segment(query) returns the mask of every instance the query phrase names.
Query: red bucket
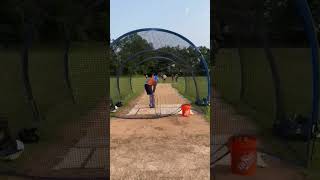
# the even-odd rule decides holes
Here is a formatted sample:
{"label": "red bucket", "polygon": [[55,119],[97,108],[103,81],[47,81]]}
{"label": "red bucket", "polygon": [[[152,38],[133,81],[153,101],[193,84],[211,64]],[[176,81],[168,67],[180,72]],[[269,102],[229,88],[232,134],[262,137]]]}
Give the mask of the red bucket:
{"label": "red bucket", "polygon": [[254,175],[256,171],[257,157],[257,153],[256,149],[257,143],[256,137],[250,136],[236,136],[231,138],[229,142],[229,146],[231,153],[231,169],[233,174],[243,175],[247,176],[252,175]]}
{"label": "red bucket", "polygon": [[183,104],[182,106],[181,104],[182,116],[187,117],[190,115],[191,107],[191,105],[189,104]]}

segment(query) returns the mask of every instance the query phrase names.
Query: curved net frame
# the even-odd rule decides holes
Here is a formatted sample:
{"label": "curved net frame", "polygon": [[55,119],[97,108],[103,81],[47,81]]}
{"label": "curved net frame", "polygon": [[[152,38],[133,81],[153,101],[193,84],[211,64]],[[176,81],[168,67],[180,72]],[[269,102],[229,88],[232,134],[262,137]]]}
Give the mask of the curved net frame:
{"label": "curved net frame", "polygon": [[[14,2],[5,5],[8,11],[2,14],[4,18],[9,20],[4,24],[8,29],[4,31],[0,30],[4,38],[0,38],[0,50],[1,66],[0,79],[2,86],[1,90],[0,115],[0,176],[5,179],[109,179],[109,130],[108,111],[107,107],[109,86],[108,77],[109,68],[106,53],[105,25],[103,21],[107,6],[105,1],[86,1],[50,2],[34,2],[24,5]],[[29,15],[23,17],[20,22],[10,18],[11,16],[20,17],[19,13],[12,8],[19,6]],[[80,26],[84,28],[81,35],[73,33]],[[92,26],[86,22],[94,22],[95,26],[92,31]],[[59,20],[60,18],[67,19],[68,23]],[[62,10],[57,13],[56,9]],[[87,18],[83,22],[83,17]]]}
{"label": "curved net frame", "polygon": [[[150,28],[148,29],[141,29],[127,33],[112,42],[111,47],[111,66],[110,93],[113,103],[122,102],[127,103],[138,95],[143,93],[143,87],[145,79],[144,75],[151,72],[158,73],[160,84],[169,82],[179,93],[193,103],[202,101],[208,101],[210,94],[210,82],[209,71],[207,66],[207,62],[197,47],[190,41],[184,37],[176,33],[167,30]],[[176,109],[166,113],[156,111],[148,115],[143,115],[139,116],[138,114],[128,116],[120,115],[124,118],[144,118],[161,117],[175,114],[179,112],[179,108],[183,102],[177,100],[170,105],[176,104]],[[168,102],[164,102],[165,96],[159,94],[157,103],[161,106],[161,104],[171,104]],[[162,78],[163,74],[167,76],[167,80]]]}
{"label": "curved net frame", "polygon": [[[216,105],[214,111],[213,143],[217,147],[225,142],[228,136],[239,134],[254,134],[266,145],[258,147],[259,151],[266,152],[297,165],[309,166],[313,156],[320,157],[315,150],[317,146],[316,140],[318,121],[318,86],[319,66],[318,45],[308,5],[302,1],[258,1],[239,5],[238,11],[232,11],[227,4],[221,4],[218,8],[221,28],[221,33],[216,38],[221,48],[216,51],[215,61],[214,84],[216,92],[213,100]],[[221,154],[217,152],[212,155],[216,160]],[[241,116],[234,117],[233,113],[237,113],[241,111]]]}

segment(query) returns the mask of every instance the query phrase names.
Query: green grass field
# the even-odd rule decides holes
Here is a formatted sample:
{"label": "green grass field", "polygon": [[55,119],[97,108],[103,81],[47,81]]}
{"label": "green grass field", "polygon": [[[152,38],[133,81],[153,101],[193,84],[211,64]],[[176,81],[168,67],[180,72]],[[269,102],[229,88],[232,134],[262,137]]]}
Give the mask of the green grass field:
{"label": "green grass field", "polygon": [[131,90],[130,82],[130,78],[125,76],[120,77],[119,80],[120,87],[121,99],[120,97],[117,88],[117,78],[115,77],[110,77],[110,96],[114,102],[115,103],[121,100],[125,104],[135,97],[139,95],[144,90],[144,86],[145,78],[142,76],[138,76],[138,75],[132,77],[132,88]]}
{"label": "green grass field", "polygon": [[[119,81],[120,83],[120,91],[123,103],[125,104],[132,99],[143,92],[144,91],[144,87],[143,87],[145,80],[145,78],[141,75],[137,75],[132,78],[133,91],[131,90],[129,77],[124,76],[120,77]],[[159,82],[160,83],[172,83],[173,87],[177,89],[179,93],[193,102],[195,102],[196,98],[196,94],[195,85],[193,80],[191,77],[187,77],[185,81],[185,77],[180,77],[176,83],[176,81],[172,81],[171,78],[167,78],[164,82],[160,77]],[[207,81],[206,77],[199,77],[201,76],[195,78],[198,84],[199,89],[198,89],[200,97],[202,98],[207,96]],[[110,80],[110,96],[114,101],[115,102],[120,100],[119,95],[117,89],[117,81],[116,77],[111,77]],[[205,113],[207,121],[208,120],[210,119],[210,109],[207,107],[201,107],[197,106],[196,108],[197,108]],[[195,104],[192,105],[196,106]]]}
{"label": "green grass field", "polygon": [[[286,146],[282,143],[276,140],[271,134],[272,126],[275,115],[275,94],[271,71],[267,60],[262,49],[254,49],[246,48],[239,51],[236,49],[224,49],[220,51],[216,58],[216,65],[214,73],[214,78],[215,85],[226,101],[233,104],[237,108],[239,112],[250,116],[254,119],[261,131],[261,134],[265,139],[271,145],[273,153],[277,154],[281,157],[293,160],[304,161],[306,152],[306,145],[302,143],[298,143],[290,142],[289,145],[298,152],[293,153],[289,152]],[[287,114],[292,113],[296,113],[309,116],[311,112],[311,103],[312,99],[311,94],[312,90],[311,81],[311,72],[310,49],[286,48],[271,49],[276,61],[277,69],[279,73],[284,105],[284,109]],[[318,150],[313,162],[316,166],[320,166],[320,160],[318,154],[320,154],[320,146]],[[241,78],[239,53],[241,54],[243,66],[243,76]],[[242,100],[240,99],[241,79],[243,80],[243,87],[244,91]]]}
{"label": "green grass field", "polygon": [[[174,88],[176,88],[179,92],[181,94],[192,102],[194,103],[192,104],[192,105],[198,109],[199,109],[205,113],[205,116],[208,121],[210,120],[210,110],[209,106],[207,107],[201,107],[194,104],[195,100],[196,100],[196,90],[193,78],[191,77],[186,77],[186,79],[183,77],[181,77],[177,80],[179,81],[172,84]],[[207,83],[207,77],[202,76],[199,76],[195,77],[197,84],[199,94],[200,98],[206,98],[208,94]]]}
{"label": "green grass field", "polygon": [[[59,143],[57,131],[67,123],[79,121],[90,109],[105,99],[108,82],[107,74],[108,70],[105,50],[102,44],[73,44],[69,55],[70,61],[69,65],[72,89],[76,100],[76,104],[72,103],[70,95],[64,81],[63,62],[63,49],[54,47],[33,47],[30,52],[29,76],[35,100],[39,106],[40,113],[43,119],[38,123],[33,120],[31,109],[24,94],[23,87],[20,51],[12,49],[0,52],[0,81],[2,85],[0,89],[1,100],[0,105],[0,116],[8,120],[11,132],[15,135],[20,128],[30,127],[35,123],[40,125],[41,141],[38,145],[26,145],[26,150],[19,160],[9,163],[0,163],[0,168],[9,167],[14,168],[28,160],[33,151],[45,150],[48,144]],[[263,136],[273,147],[273,152],[285,157],[300,159],[305,152],[305,147],[300,143],[290,143],[299,153],[289,153],[286,148],[272,137],[270,132],[274,116],[274,95],[271,74],[268,64],[261,49],[242,49],[244,67],[244,98],[240,100],[241,73],[237,51],[223,50],[217,57],[217,63],[214,73],[214,78],[215,85],[225,99],[236,106],[240,112],[251,116],[260,127]],[[306,115],[311,112],[311,71],[308,49],[273,49],[280,75],[286,112],[294,112]],[[121,77],[120,84],[122,88],[121,95],[125,99],[125,103],[135,97],[143,91],[144,77],[136,75],[133,79],[133,91],[131,91],[128,77]],[[191,77],[187,77],[187,81],[181,76],[177,82],[172,85],[184,96],[194,102],[195,98],[195,87]],[[317,171],[313,170],[320,165],[320,146],[318,145],[317,151],[311,169],[306,171],[310,177],[319,177]],[[207,93],[206,77],[197,77],[200,97],[205,97]],[[115,87],[115,77],[110,77],[110,96],[114,99],[118,98]],[[209,108],[204,108],[208,120],[210,116]],[[166,83],[172,80],[169,76]]]}

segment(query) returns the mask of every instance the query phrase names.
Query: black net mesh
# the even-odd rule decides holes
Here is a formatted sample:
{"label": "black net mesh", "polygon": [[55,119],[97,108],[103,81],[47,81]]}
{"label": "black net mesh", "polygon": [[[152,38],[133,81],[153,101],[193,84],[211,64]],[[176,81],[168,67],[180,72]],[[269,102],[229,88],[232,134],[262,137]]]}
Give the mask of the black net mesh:
{"label": "black net mesh", "polygon": [[[1,117],[1,121],[8,121],[9,132],[12,139],[18,139],[24,142],[24,149],[18,159],[7,161],[0,161],[1,173],[34,177],[58,177],[62,178],[73,177],[83,178],[102,177],[106,177],[108,144],[107,136],[107,110],[106,105],[107,73],[108,69],[106,59],[106,51],[102,43],[99,44],[72,44],[69,54],[69,76],[72,87],[71,92],[66,84],[64,62],[64,52],[62,48],[41,45],[41,47],[34,46],[29,50],[28,68],[27,66],[33,98],[40,115],[38,119],[32,115],[33,109],[23,90],[24,89],[21,60],[20,54],[16,51],[9,53],[3,50],[1,53],[8,61],[3,65],[12,71],[11,81],[6,81],[3,79],[2,83],[6,83],[8,88],[15,88],[10,91],[3,89],[10,99],[2,101],[5,108],[0,112],[5,115]],[[39,141],[28,143],[22,138],[28,138],[29,134],[20,135],[23,129],[37,128],[36,134],[39,136]],[[7,149],[1,144],[2,153]],[[0,154],[2,159],[7,158],[4,154]],[[73,95],[76,102],[73,102]],[[16,76],[15,80],[12,79]]]}
{"label": "black net mesh", "polygon": [[[205,59],[201,52],[208,54],[209,49],[203,47],[197,48],[190,42],[182,36],[166,30],[158,29],[142,29],[127,34],[112,42],[112,68],[111,66],[110,96],[114,104],[128,104],[138,97],[144,96],[144,85],[146,81],[145,75],[149,73],[158,73],[159,85],[158,92],[166,91],[166,86],[170,86],[174,88],[192,103],[207,102],[209,80],[207,76],[209,72],[207,68],[208,59]],[[130,108],[126,111],[117,112],[112,115],[125,118],[141,118],[160,117],[174,114],[179,112],[180,105],[187,102],[173,98],[171,100],[162,93],[158,93],[155,98],[156,108],[149,113],[147,109],[144,114],[144,108],[148,108],[148,104],[147,100],[140,101],[130,105],[137,108],[137,112],[130,111]],[[163,106],[172,106],[171,110],[167,107]]]}
{"label": "black net mesh", "polygon": [[[63,2],[58,1],[19,3],[10,1],[1,3],[0,14],[1,33],[0,38],[0,80],[1,84],[0,93],[0,179],[5,178],[5,175],[18,176],[35,179],[49,178],[64,179],[70,178],[79,179],[108,178],[109,140],[108,104],[109,84],[108,74],[109,70],[107,49],[104,38],[105,30],[105,20],[100,21],[107,7],[100,1]],[[94,26],[87,24],[88,20],[94,22]],[[57,19],[64,18],[64,24]],[[79,25],[83,28],[79,31]],[[67,31],[71,34],[69,38]]]}
{"label": "black net mesh", "polygon": [[[216,35],[216,39],[220,45],[216,52],[215,58],[214,83],[214,94],[213,135],[214,152],[213,159],[218,159],[225,152],[229,150],[225,147],[222,151],[214,151],[225,144],[231,136],[239,134],[255,134],[258,138],[258,158],[264,157],[266,163],[272,156],[297,165],[305,165],[310,161],[311,151],[311,145],[315,139],[308,137],[311,132],[314,138],[312,118],[313,106],[312,102],[313,96],[313,75],[311,49],[308,39],[305,21],[299,12],[302,11],[296,3],[298,1],[248,1],[244,3],[231,2],[240,6],[237,10],[230,9],[231,7],[222,2],[217,2],[217,17],[221,33]],[[223,160],[215,165],[218,170],[223,164]],[[218,175],[222,171],[216,171]],[[270,161],[270,165],[274,162]]]}

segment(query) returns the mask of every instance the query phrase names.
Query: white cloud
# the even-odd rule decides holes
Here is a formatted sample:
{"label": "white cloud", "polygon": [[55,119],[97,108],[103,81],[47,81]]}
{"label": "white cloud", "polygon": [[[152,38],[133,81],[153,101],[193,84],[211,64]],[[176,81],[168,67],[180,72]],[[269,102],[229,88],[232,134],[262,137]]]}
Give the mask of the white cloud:
{"label": "white cloud", "polygon": [[185,8],[185,15],[188,16],[190,11],[190,10],[187,6],[187,8]]}

